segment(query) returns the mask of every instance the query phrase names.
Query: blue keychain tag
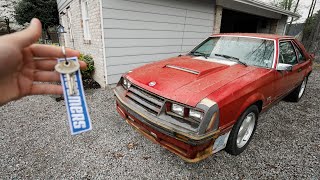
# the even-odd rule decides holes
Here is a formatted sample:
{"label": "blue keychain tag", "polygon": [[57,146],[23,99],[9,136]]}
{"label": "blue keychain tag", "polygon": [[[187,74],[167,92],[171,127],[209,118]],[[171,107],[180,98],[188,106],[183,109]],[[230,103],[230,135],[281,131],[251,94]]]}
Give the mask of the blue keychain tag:
{"label": "blue keychain tag", "polygon": [[[71,133],[73,135],[88,131],[92,129],[91,121],[89,115],[85,97],[80,70],[79,68],[78,70],[73,73],[69,76],[60,72],[60,76],[61,82],[63,89],[64,97],[66,105],[68,116]],[[64,62],[67,61],[73,61],[78,62],[78,61],[77,57],[74,57],[70,58],[64,58],[58,59],[58,63]],[[73,81],[73,94],[70,94],[70,80]]]}

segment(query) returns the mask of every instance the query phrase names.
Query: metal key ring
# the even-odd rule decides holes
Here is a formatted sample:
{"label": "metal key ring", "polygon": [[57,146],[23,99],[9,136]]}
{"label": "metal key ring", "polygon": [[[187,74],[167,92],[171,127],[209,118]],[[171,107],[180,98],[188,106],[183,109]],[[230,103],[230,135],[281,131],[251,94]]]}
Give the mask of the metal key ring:
{"label": "metal key ring", "polygon": [[62,48],[62,52],[65,59],[65,60],[66,63],[64,64],[69,65],[69,62],[66,56],[66,51],[65,46],[60,47]]}

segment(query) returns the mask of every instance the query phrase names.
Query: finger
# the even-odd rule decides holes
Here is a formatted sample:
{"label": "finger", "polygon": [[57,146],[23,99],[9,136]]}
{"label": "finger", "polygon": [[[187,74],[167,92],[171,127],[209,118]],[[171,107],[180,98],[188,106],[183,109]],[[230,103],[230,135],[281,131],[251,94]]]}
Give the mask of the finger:
{"label": "finger", "polygon": [[24,30],[8,35],[7,36],[8,40],[16,45],[21,48],[24,48],[36,42],[37,42],[41,35],[42,30],[42,26],[40,21],[38,19],[34,18],[33,18],[30,23],[29,27]]}
{"label": "finger", "polygon": [[[64,55],[62,52],[62,51],[61,47],[60,47],[49,45],[34,44],[30,47],[32,52],[35,57],[64,57]],[[66,56],[69,57],[74,57],[74,56],[78,57],[80,56],[80,52],[69,48],[66,48]]]}
{"label": "finger", "polygon": [[45,84],[33,84],[30,94],[31,95],[35,95],[50,94],[59,95],[63,94],[63,90],[61,85]]}
{"label": "finger", "polygon": [[[57,65],[57,60],[53,58],[54,59],[47,58],[49,59],[39,60],[35,60],[35,65],[38,70],[49,71],[50,71],[54,70],[56,63]],[[85,70],[87,68],[87,64],[83,61],[79,61],[80,67],[81,70]]]}
{"label": "finger", "polygon": [[34,73],[34,81],[45,82],[55,82],[60,81],[60,74],[58,72],[50,71],[38,71]]}
{"label": "finger", "polygon": [[35,66],[37,70],[48,71],[53,71],[56,64],[57,64],[57,60],[55,59],[48,59],[44,60],[35,60]]}
{"label": "finger", "polygon": [[86,70],[87,69],[87,65],[86,62],[82,61],[79,61],[81,71],[82,70]]}

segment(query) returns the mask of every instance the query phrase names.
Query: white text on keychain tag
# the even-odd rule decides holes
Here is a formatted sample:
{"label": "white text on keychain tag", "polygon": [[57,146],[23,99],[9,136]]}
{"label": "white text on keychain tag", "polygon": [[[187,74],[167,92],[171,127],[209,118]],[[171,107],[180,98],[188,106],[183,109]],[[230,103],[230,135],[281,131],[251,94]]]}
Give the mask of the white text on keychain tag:
{"label": "white text on keychain tag", "polygon": [[79,65],[77,57],[70,58],[64,58],[58,59],[58,63],[55,68],[60,74],[61,83],[63,88],[64,97],[66,105],[68,116],[71,133],[73,135],[88,131],[92,129],[91,121],[89,115],[85,97]]}

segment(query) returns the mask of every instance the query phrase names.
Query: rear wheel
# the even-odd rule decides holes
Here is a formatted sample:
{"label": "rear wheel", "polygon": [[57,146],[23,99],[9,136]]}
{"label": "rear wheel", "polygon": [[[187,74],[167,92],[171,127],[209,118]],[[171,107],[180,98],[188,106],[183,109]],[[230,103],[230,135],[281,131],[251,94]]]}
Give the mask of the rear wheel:
{"label": "rear wheel", "polygon": [[232,129],[225,149],[228,153],[233,155],[237,155],[244,151],[248,145],[251,140],[256,128],[257,124],[258,117],[259,111],[257,105],[253,105],[246,109],[246,110],[241,116]]}
{"label": "rear wheel", "polygon": [[298,102],[302,97],[305,91],[307,85],[307,81],[308,79],[309,78],[305,77],[302,83],[293,91],[285,98],[288,100],[294,102]]}

